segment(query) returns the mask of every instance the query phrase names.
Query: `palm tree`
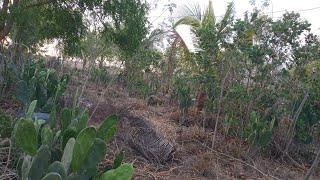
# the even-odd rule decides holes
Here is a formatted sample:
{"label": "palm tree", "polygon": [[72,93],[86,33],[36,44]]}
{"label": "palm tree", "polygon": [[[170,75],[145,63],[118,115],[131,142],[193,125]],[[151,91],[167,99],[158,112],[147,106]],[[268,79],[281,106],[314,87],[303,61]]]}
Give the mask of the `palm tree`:
{"label": "palm tree", "polygon": [[[194,46],[198,48],[197,53],[207,58],[197,58],[190,62],[195,62],[191,65],[196,65],[195,69],[200,75],[214,73],[216,72],[214,65],[216,63],[216,59],[222,47],[226,44],[227,38],[230,32],[230,24],[233,19],[233,15],[234,3],[232,2],[228,4],[227,9],[221,20],[217,22],[214,12],[212,2],[213,1],[209,0],[208,6],[206,7],[204,12],[202,11],[199,3],[194,3],[188,6],[183,6],[182,12],[183,16],[174,24],[173,29],[175,29],[180,25],[187,25],[191,26]],[[183,42],[182,46],[178,46],[178,48],[182,48],[185,52],[189,52],[188,51],[187,47],[181,37],[177,31],[175,31],[176,38],[175,38],[174,42]],[[200,91],[197,97],[197,106],[203,107],[203,105],[199,105],[199,103],[203,103],[204,99],[200,99],[205,97],[203,87],[200,87]],[[220,73],[222,78],[223,72],[223,59],[221,59]],[[190,61],[190,56],[188,56],[189,59],[180,58],[181,61]],[[177,48],[177,44],[173,43],[171,48]],[[201,112],[202,108],[196,108]]]}

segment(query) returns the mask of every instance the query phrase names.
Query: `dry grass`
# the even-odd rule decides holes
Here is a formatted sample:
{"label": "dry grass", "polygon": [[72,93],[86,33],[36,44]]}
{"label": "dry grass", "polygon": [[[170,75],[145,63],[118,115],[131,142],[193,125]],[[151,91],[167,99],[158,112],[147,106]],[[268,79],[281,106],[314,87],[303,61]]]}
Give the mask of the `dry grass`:
{"label": "dry grass", "polygon": [[0,174],[0,179],[7,180],[17,179],[17,174],[16,170],[12,167],[13,162],[12,161],[12,156],[10,140],[7,137],[6,139],[0,138]]}
{"label": "dry grass", "polygon": [[[113,140],[108,144],[105,159],[101,164],[101,168],[108,164],[112,164],[115,156],[121,151],[125,151],[125,162],[133,162],[135,169],[134,179],[153,180],[198,180],[221,179],[225,180],[242,179],[302,179],[307,169],[302,170],[298,168],[293,164],[279,159],[272,159],[264,158],[256,154],[251,156],[249,146],[239,138],[226,136],[219,133],[216,138],[214,149],[211,149],[213,131],[209,128],[203,128],[202,123],[203,118],[202,114],[198,114],[191,112],[190,126],[180,126],[177,119],[178,107],[166,104],[150,106],[146,106],[146,101],[132,97],[120,86],[114,85],[106,89],[89,83],[84,94],[82,106],[86,106],[92,111],[100,100],[101,102],[91,120],[91,124],[98,126],[105,116],[112,113],[119,112],[129,107],[132,115],[143,117],[151,127],[171,142],[175,148],[174,158],[164,164],[153,164],[149,162],[138,153],[132,149],[126,140],[126,136],[130,133],[130,129],[119,126],[118,132]],[[3,175],[1,175],[0,179],[11,179],[16,177],[16,172],[5,166],[8,161],[8,143],[4,145],[0,153],[1,160],[0,171]],[[69,88],[64,100],[68,106],[72,100],[72,95],[75,91],[76,87],[80,87],[82,83],[74,82]],[[207,115],[207,121],[213,121],[212,115]],[[310,179],[320,179],[319,175]],[[104,97],[100,94],[104,92]]]}
{"label": "dry grass", "polygon": [[[157,132],[161,134],[174,144],[175,149],[174,158],[165,164],[154,164],[150,163],[128,145],[125,139],[125,134],[129,132],[125,129],[120,128],[116,137],[108,146],[108,152],[106,159],[113,159],[120,150],[125,150],[125,162],[134,162],[135,172],[134,179],[148,179],[152,180],[181,179],[238,179],[302,179],[307,169],[303,170],[299,169],[291,163],[286,163],[282,160],[268,159],[255,154],[251,157],[249,146],[239,138],[226,136],[218,134],[214,149],[211,149],[212,130],[201,126],[203,117],[202,114],[198,115],[191,112],[191,121],[196,123],[191,123],[189,127],[183,126],[179,126],[177,121],[178,107],[165,105],[146,106],[146,101],[132,97],[122,89],[119,93],[119,87],[111,87],[104,97],[112,99],[113,106],[118,110],[124,107],[132,107],[132,114],[143,117]],[[97,101],[98,96],[94,97],[88,96],[92,102]],[[213,121],[213,119],[207,116],[207,121]]]}

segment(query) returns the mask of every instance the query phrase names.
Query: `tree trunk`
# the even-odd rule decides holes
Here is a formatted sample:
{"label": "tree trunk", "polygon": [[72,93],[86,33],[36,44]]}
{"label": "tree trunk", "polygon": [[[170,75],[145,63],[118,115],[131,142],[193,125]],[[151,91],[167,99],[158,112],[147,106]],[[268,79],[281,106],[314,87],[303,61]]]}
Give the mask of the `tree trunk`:
{"label": "tree trunk", "polygon": [[[11,14],[10,13],[5,21],[1,24],[0,25],[0,41],[4,40],[9,34],[11,30],[13,22]],[[9,6],[9,0],[4,0],[3,3],[3,7],[1,11],[0,12],[2,11],[6,12],[3,14],[7,15],[7,10]],[[19,0],[14,0],[12,4],[13,7],[17,7],[19,3]]]}
{"label": "tree trunk", "polygon": [[305,177],[304,180],[308,180],[309,178],[315,170],[318,165],[320,161],[320,149],[311,167]]}

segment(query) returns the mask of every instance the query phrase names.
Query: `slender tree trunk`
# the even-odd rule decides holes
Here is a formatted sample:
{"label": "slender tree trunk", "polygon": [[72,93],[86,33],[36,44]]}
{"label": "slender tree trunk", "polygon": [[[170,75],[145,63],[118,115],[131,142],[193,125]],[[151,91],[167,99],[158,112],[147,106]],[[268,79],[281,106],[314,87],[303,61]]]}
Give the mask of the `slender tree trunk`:
{"label": "slender tree trunk", "polygon": [[304,179],[304,180],[308,180],[309,178],[315,170],[318,165],[320,161],[320,149],[311,167],[307,173]]}
{"label": "slender tree trunk", "polygon": [[[1,10],[0,11],[0,12],[4,12],[5,13],[3,14],[8,15],[8,16],[6,20],[1,24],[0,25],[0,41],[5,39],[9,34],[11,30],[13,23],[12,17],[13,18],[9,13],[9,15],[7,14],[7,10],[9,6],[9,0],[4,0],[3,2],[3,6]],[[12,4],[13,7],[17,7],[19,3],[19,0],[14,0]]]}
{"label": "slender tree trunk", "polygon": [[[225,76],[221,81],[220,95],[219,98],[218,111],[217,113],[215,125],[214,132],[212,140],[212,149],[213,149],[216,137],[217,132],[217,128],[219,123],[220,114],[222,110],[222,103],[224,88],[225,82],[231,69],[231,67],[229,67],[229,69]],[[222,62],[222,68],[223,66],[223,60]]]}

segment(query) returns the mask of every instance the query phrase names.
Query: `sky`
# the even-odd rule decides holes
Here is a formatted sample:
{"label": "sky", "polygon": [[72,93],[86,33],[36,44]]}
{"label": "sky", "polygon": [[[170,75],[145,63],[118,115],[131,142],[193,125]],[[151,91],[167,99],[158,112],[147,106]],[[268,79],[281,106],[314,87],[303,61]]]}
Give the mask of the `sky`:
{"label": "sky", "polygon": [[[286,10],[290,12],[292,11],[300,13],[302,19],[305,19],[312,23],[312,28],[315,30],[320,28],[320,20],[318,20],[320,16],[320,0],[270,0],[270,6],[262,11],[275,18],[279,18]],[[179,7],[183,5],[187,5],[193,2],[198,2],[203,8],[207,5],[209,0],[158,0],[158,7],[150,12],[149,16],[150,22],[154,22],[154,24],[161,22],[164,18],[170,15],[169,10],[162,14],[165,4],[172,3],[176,3],[177,7],[174,11],[174,13],[178,11]],[[243,17],[244,11],[251,11],[255,7],[261,8],[261,0],[256,0],[256,6],[252,6],[248,0],[234,0],[235,5],[236,17]],[[228,3],[232,1],[229,0],[212,0],[213,7],[215,12],[216,16],[220,16],[224,14]],[[156,0],[148,0],[148,2],[152,2]],[[176,14],[172,15],[175,16]]]}
{"label": "sky", "polygon": [[[308,21],[312,24],[311,28],[311,32],[320,35],[320,0],[270,0],[270,6],[262,10],[268,14],[275,19],[280,17],[286,10],[290,12],[292,11],[300,13],[302,19],[304,19]],[[160,23],[170,16],[174,17],[179,16],[179,8],[184,5],[194,2],[199,2],[203,10],[210,0],[146,0],[153,5],[155,1],[157,1],[157,8],[153,8],[150,12],[148,16],[150,21],[155,28]],[[256,0],[256,6],[252,6],[250,3],[250,0],[234,0],[235,6],[235,14],[236,18],[242,18],[245,11],[252,11],[256,7],[261,8],[262,3],[260,2],[264,0]],[[212,0],[214,12],[218,18],[223,15],[230,0]],[[193,49],[190,36],[190,29],[186,26],[179,26],[177,30],[190,48]],[[54,47],[56,44],[50,44],[46,48],[49,52],[45,54],[58,55]],[[178,6],[174,10],[172,15],[170,15],[169,9],[164,6],[170,3],[174,3]]]}
{"label": "sky", "polygon": [[[320,35],[320,0],[270,0],[270,6],[262,10],[263,12],[276,19],[282,16],[286,11],[290,12],[292,11],[300,13],[302,19],[307,21],[312,24],[311,28],[311,32]],[[210,0],[158,0],[157,7],[150,12],[148,17],[150,22],[152,22],[154,27],[159,23],[163,22],[167,18],[171,16],[174,17],[181,16],[181,13],[179,16],[179,10],[183,5],[187,5],[193,2],[199,2],[203,10]],[[263,0],[256,0],[256,5],[254,6],[250,4],[250,0],[234,0],[235,6],[235,18],[242,18],[246,11],[252,11],[256,7],[261,9]],[[212,0],[214,12],[218,19],[223,15],[230,0]],[[182,37],[192,50],[190,34],[190,29],[186,26],[180,26],[177,30],[182,36]],[[174,10],[173,14],[171,15],[167,8],[163,5],[170,3],[174,3],[178,6]],[[155,0],[147,0],[151,3]]]}

